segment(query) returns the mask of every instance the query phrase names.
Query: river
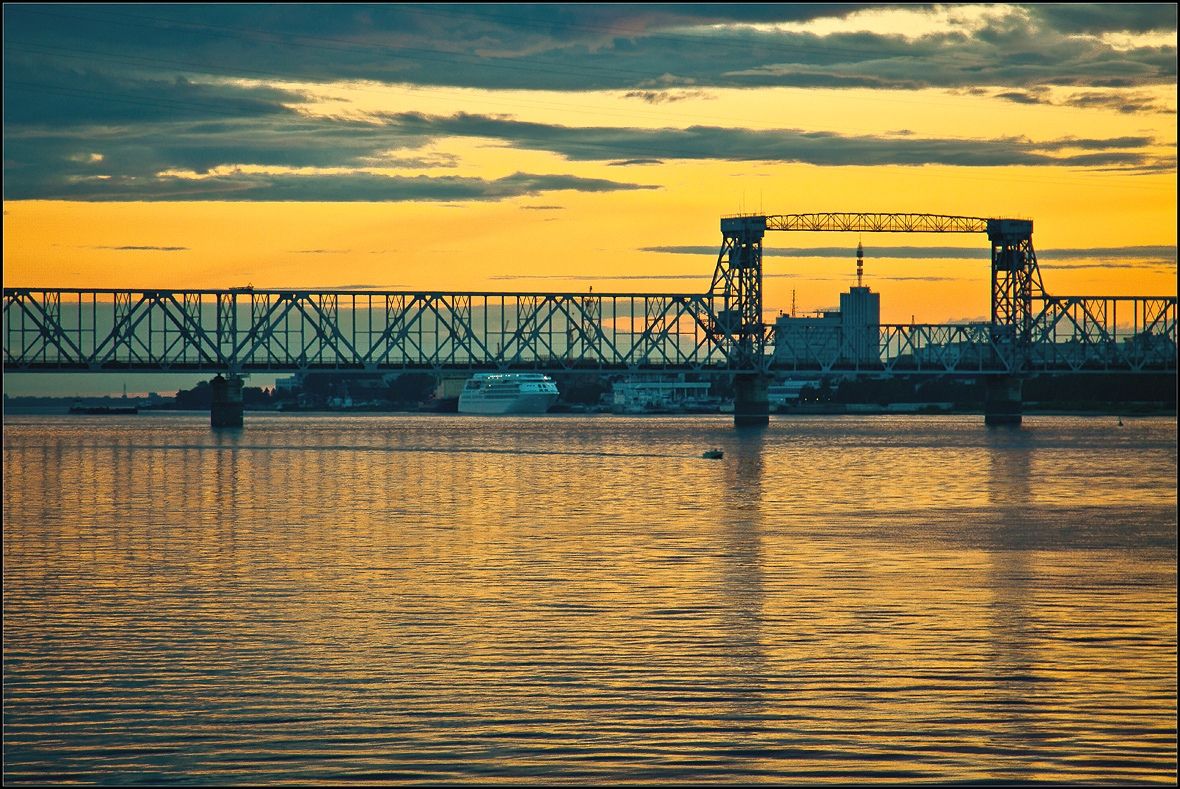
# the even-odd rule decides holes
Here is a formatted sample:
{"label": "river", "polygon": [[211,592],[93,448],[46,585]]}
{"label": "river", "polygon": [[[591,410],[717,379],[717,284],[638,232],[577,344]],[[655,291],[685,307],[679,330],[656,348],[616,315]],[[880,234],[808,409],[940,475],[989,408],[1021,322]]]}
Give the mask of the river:
{"label": "river", "polygon": [[[985,428],[979,416],[775,417],[767,430],[734,431],[729,417],[294,415],[247,413],[243,430],[213,432],[205,414],[6,417],[3,430],[5,783],[495,783],[690,783],[934,781],[1177,781],[1177,424],[1175,418],[1028,416],[1022,428]],[[720,461],[700,457],[713,446],[725,451]]]}

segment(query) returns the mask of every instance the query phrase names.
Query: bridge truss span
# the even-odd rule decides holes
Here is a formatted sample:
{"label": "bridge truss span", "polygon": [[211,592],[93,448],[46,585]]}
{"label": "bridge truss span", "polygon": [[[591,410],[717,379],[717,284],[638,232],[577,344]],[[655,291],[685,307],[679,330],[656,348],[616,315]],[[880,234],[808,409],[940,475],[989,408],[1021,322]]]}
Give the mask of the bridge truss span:
{"label": "bridge truss span", "polygon": [[830,212],[820,213],[770,215],[765,217],[767,230],[786,231],[843,232],[951,232],[974,233],[987,232],[990,219],[985,218],[931,214],[903,213],[853,213]]}
{"label": "bridge truss span", "polygon": [[[1177,297],[1050,296],[1045,292],[1032,243],[1033,221],[927,214],[813,213],[724,217],[721,222],[722,243],[709,289],[703,294],[433,292],[272,289],[170,290],[4,288],[4,364],[6,371],[175,371],[240,373],[321,370],[399,370],[452,371],[499,370],[682,372],[738,375],[758,398],[758,379],[779,371],[804,370],[892,373],[984,374],[1017,378],[1032,373],[1084,371],[1140,372],[1177,369]],[[767,230],[792,231],[986,233],[991,247],[991,321],[960,325],[912,324],[861,326],[854,332],[824,326],[779,338],[764,316],[762,296],[763,239]]]}
{"label": "bridge truss span", "polygon": [[476,293],[267,290],[101,290],[5,288],[4,293],[5,368],[14,371],[98,371],[135,370],[217,372],[329,370],[508,370],[515,369],[657,371],[662,370],[730,370],[730,365],[715,331],[713,296],[697,294],[608,294]]}
{"label": "bridge truss span", "polygon": [[1034,315],[1030,327],[1030,366],[1078,371],[1091,370],[1107,371],[1176,369],[1177,351],[1177,297],[1085,296],[1043,296],[1034,303]]}
{"label": "bridge truss span", "polygon": [[[1175,299],[1112,297],[1097,299],[1064,297],[1047,300],[1034,326],[1033,340],[1019,368],[1006,363],[1009,346],[990,323],[954,324],[882,324],[870,328],[878,342],[877,353],[866,355],[864,329],[846,331],[840,327],[819,325],[794,329],[787,338],[771,336],[771,372],[806,372],[860,374],[978,375],[1049,374],[1085,372],[1159,372],[1177,370]],[[1093,314],[1106,302],[1105,320]]]}

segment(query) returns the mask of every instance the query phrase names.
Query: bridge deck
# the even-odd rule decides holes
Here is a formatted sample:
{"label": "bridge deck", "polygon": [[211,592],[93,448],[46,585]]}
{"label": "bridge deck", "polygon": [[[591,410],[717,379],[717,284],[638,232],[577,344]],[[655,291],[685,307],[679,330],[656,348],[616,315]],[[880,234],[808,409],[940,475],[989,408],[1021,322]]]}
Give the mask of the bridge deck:
{"label": "bridge deck", "polygon": [[1042,297],[1035,299],[1027,355],[1021,359],[1003,328],[987,324],[884,324],[871,330],[878,350],[866,352],[864,338],[840,329],[818,329],[776,339],[772,326],[763,326],[768,354],[738,364],[726,356],[726,303],[718,294],[628,294],[262,290],[145,290],[4,288],[4,364],[7,371],[280,372],[306,370],[410,370],[453,371],[531,369],[558,372],[688,372],[725,375],[737,372],[808,371],[859,373],[1004,374],[1014,372],[1135,372],[1176,369],[1176,297]]}

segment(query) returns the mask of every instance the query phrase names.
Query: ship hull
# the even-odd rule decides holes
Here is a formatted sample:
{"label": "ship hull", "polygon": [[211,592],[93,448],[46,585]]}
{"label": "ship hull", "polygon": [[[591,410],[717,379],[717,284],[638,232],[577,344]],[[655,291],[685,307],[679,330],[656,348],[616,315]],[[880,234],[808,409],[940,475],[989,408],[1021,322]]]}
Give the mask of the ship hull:
{"label": "ship hull", "polygon": [[459,397],[458,412],[465,414],[497,415],[518,414],[544,414],[557,399],[557,395],[546,393],[532,393],[519,395],[509,398],[476,398],[463,396]]}

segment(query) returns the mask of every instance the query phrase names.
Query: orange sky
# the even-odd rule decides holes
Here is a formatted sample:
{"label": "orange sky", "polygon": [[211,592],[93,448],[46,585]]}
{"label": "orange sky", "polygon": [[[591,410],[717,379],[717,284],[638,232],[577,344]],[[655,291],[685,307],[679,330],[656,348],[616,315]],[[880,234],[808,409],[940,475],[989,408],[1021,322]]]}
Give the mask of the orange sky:
{"label": "orange sky", "polygon": [[[340,11],[340,30],[277,43],[260,32],[266,7],[238,6],[234,25],[176,21],[163,6],[144,6],[132,19],[101,5],[86,19],[67,9],[25,19],[6,5],[6,108],[5,142],[4,285],[43,287],[213,288],[234,286],[536,291],[704,292],[717,255],[645,251],[645,247],[718,247],[720,215],[744,212],[872,211],[1031,217],[1046,288],[1054,294],[1169,295],[1176,293],[1176,80],[1150,73],[1161,52],[1175,57],[1175,30],[1157,29],[1111,10],[1106,30],[1089,30],[1061,9],[1009,6],[954,6],[932,11],[885,9],[807,19],[787,4],[779,21],[656,19],[622,7],[587,6],[546,39],[518,7],[492,6],[484,18],[417,5],[380,10],[414,22],[382,22],[353,11]],[[873,254],[876,246],[986,247],[984,236],[768,233],[765,243],[765,311],[830,308],[853,278],[856,241],[866,244],[866,283],[882,294],[882,320],[935,322],[983,318],[988,312],[987,260],[891,258]],[[703,76],[682,46],[708,35],[727,45],[750,35],[769,52],[762,60]],[[1003,69],[1004,48],[1037,47],[1060,71],[1027,82]],[[480,37],[476,56],[425,36],[449,12]],[[57,24],[62,42],[76,34],[91,71],[53,84],[54,68],[80,67],[43,36]],[[398,79],[376,77],[378,61],[338,65],[376,42],[399,48]],[[922,85],[916,79],[971,56],[991,79]],[[1100,54],[1112,63],[1145,63],[1125,87],[1083,70]],[[397,183],[403,197],[353,202],[348,187],[356,178]],[[1043,32],[1038,44],[978,32],[1013,19]],[[519,68],[539,52],[568,87],[521,86],[543,77]],[[229,29],[275,56],[261,65],[222,45]],[[777,257],[775,249],[842,246],[848,257]],[[303,196],[266,200],[266,188],[328,184]],[[855,87],[806,85],[816,75],[859,81]],[[461,182],[475,193],[414,192]],[[891,53],[874,62],[858,50],[878,46]],[[136,34],[144,26],[159,26],[160,41]],[[644,47],[670,53],[637,60]],[[322,75],[302,63],[323,57]],[[1147,254],[1129,247],[1165,247]]]}

